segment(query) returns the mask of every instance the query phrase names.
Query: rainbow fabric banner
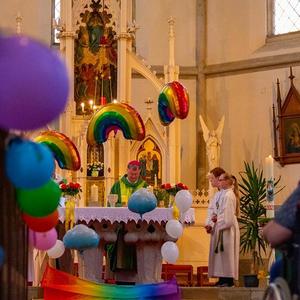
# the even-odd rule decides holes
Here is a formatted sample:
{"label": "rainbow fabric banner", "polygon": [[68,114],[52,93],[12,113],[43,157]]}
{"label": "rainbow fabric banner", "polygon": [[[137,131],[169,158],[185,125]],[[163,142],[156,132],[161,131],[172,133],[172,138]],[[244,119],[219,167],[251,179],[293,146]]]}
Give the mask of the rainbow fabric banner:
{"label": "rainbow fabric banner", "polygon": [[99,284],[87,281],[74,276],[52,268],[48,266],[44,274],[42,282],[42,286],[44,289],[44,300],[74,300],[107,299],[147,300],[180,300],[181,297],[179,288],[175,279],[174,279],[160,283],[151,284],[123,285]]}

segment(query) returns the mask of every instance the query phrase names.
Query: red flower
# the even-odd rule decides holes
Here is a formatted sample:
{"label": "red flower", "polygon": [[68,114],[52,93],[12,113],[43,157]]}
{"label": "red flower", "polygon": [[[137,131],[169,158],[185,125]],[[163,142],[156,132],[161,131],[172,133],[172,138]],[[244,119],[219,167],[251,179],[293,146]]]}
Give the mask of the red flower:
{"label": "red flower", "polygon": [[73,186],[77,189],[79,189],[81,187],[79,183],[75,183],[75,186]]}
{"label": "red flower", "polygon": [[165,189],[168,190],[172,188],[171,184],[170,183],[166,183],[165,185]]}
{"label": "red flower", "polygon": [[66,190],[67,189],[67,185],[64,183],[60,185],[60,187],[62,190]]}

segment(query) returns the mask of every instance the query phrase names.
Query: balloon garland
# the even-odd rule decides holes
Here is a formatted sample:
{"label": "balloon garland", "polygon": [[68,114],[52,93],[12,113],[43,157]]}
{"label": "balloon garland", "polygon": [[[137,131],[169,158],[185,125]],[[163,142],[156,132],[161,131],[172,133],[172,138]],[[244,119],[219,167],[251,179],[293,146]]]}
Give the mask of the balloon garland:
{"label": "balloon garland", "polygon": [[[187,190],[181,190],[176,193],[175,199],[176,206],[179,211],[181,216],[191,207],[192,203],[192,197],[191,193]],[[171,241],[167,241],[162,245],[161,250],[162,258],[166,261],[171,264],[175,263],[178,258],[179,254],[179,250],[175,242]],[[180,220],[173,219],[169,220],[166,225],[166,231],[169,237],[176,240],[183,234],[183,227],[182,222],[185,220]]]}
{"label": "balloon garland", "polygon": [[[0,87],[0,128],[7,130],[32,130],[40,128],[57,118],[64,109],[67,102],[69,87],[68,71],[65,64],[57,52],[35,40],[23,35],[0,35],[0,72],[2,80]],[[54,158],[50,150],[44,145],[17,137],[8,141],[5,153],[5,174],[16,189],[17,201],[22,212],[22,218],[29,228],[30,241],[37,249],[46,250],[55,246],[58,237],[55,228],[58,221],[57,207],[61,192],[58,185],[51,178],[55,167]],[[0,267],[5,257],[3,248],[0,247]]]}

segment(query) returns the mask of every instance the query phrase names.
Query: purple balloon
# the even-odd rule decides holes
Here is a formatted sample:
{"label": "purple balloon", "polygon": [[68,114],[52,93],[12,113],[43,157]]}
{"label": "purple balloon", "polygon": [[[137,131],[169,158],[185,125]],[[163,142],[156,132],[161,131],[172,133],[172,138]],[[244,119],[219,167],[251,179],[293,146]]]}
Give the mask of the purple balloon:
{"label": "purple balloon", "polygon": [[51,248],[55,245],[57,238],[57,232],[55,228],[52,228],[52,229],[46,232],[36,232],[29,229],[29,243],[35,248],[41,250],[47,250]]}
{"label": "purple balloon", "polygon": [[16,36],[0,36],[0,76],[1,80],[0,89],[0,127],[6,129],[31,130],[40,128],[57,118],[64,109],[67,101],[69,86],[68,75],[66,67],[59,55],[57,51],[52,50],[47,46],[28,37],[20,35]]}

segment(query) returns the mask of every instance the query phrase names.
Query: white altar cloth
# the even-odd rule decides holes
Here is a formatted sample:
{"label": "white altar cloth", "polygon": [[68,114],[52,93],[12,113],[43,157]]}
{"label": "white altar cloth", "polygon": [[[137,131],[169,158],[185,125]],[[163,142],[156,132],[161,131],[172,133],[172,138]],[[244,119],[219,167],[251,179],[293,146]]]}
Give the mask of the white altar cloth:
{"label": "white altar cloth", "polygon": [[[80,207],[75,209],[75,222],[84,221],[87,223],[98,220],[99,221],[106,220],[112,222],[123,222],[127,223],[132,220],[136,222],[140,220],[144,220],[148,223],[151,221],[162,223],[160,222],[166,222],[169,220],[174,219],[173,214],[173,208],[157,208],[150,212],[143,214],[142,219],[139,214],[131,212],[127,207]],[[190,224],[195,222],[195,212],[194,208],[190,208],[189,210],[182,215],[180,219],[185,223]],[[65,209],[59,206],[59,220],[64,223],[65,217]]]}

